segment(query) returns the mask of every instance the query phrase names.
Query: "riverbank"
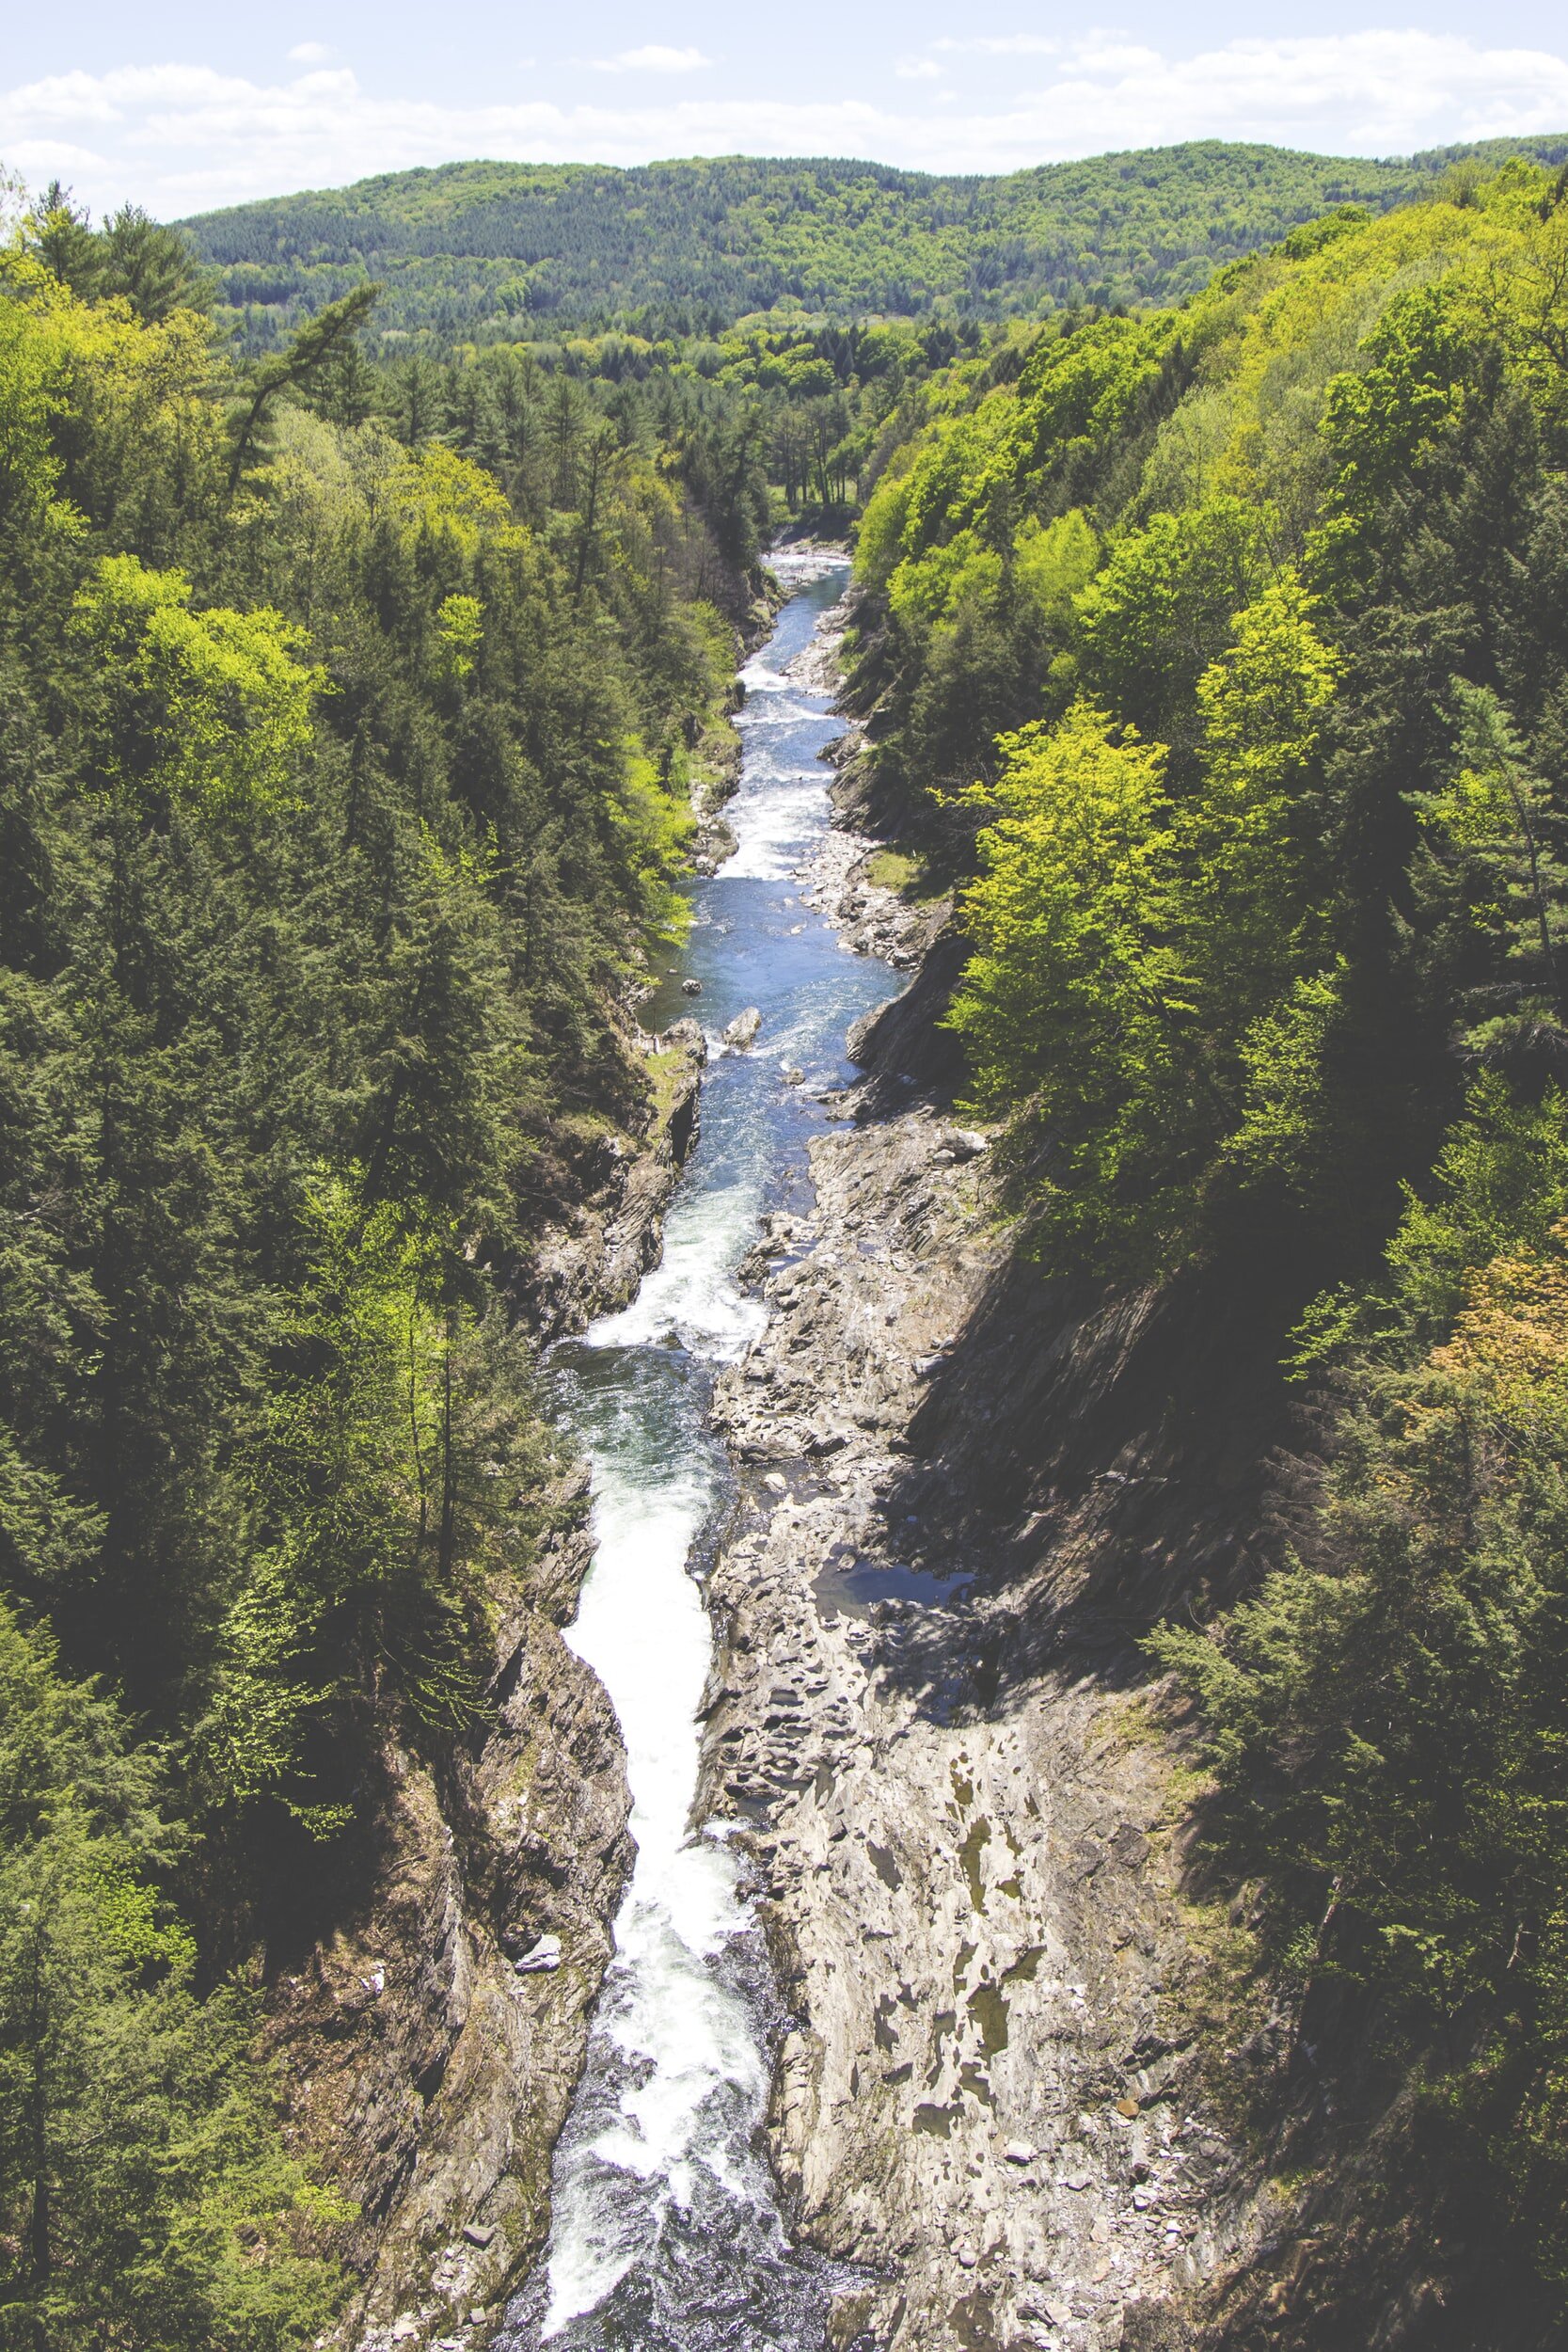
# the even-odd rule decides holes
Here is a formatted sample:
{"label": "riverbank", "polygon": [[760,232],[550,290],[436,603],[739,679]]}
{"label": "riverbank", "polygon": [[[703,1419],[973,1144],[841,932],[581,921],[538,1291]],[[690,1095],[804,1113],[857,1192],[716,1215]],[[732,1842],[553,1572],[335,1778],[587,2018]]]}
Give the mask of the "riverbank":
{"label": "riverbank", "polygon": [[705,2345],[817,2352],[835,2280],[829,2265],[789,2243],[760,2145],[778,1997],[753,1912],[739,1899],[737,1856],[707,1825],[698,1799],[703,1695],[713,1647],[700,1581],[729,1501],[725,1464],[710,1425],[714,1379],[748,1344],[762,1317],[734,1280],[764,1218],[802,1182],[805,1146],[847,1077],[844,1036],[891,993],[880,965],[841,954],[832,924],[805,902],[792,876],[829,825],[829,778],[819,756],[841,730],[814,668],[813,640],[846,569],[841,554],[793,563],[790,602],[745,671],[736,724],[746,749],[739,788],[725,811],[737,849],[720,872],[693,884],[690,936],[641,1017],[661,1030],[686,1007],[700,1016],[710,1047],[699,1136],[672,1205],[660,1260],[626,1305],[552,1350],[549,1375],[561,1426],[593,1460],[596,1558],[568,1638],[610,1690],[627,1743],[637,1860],[615,1927],[614,1958],[594,2013],[586,2067],[554,2160],[549,2249],[510,2306],[500,2342],[517,2352],[697,2352]]}
{"label": "riverbank", "polygon": [[[878,886],[870,843],[830,834],[802,880],[850,951],[877,953],[917,974],[908,995],[875,1017],[859,1048],[869,1065],[811,1152],[810,1208],[776,1216],[743,1271],[768,1310],[766,1328],[719,1385],[715,1412],[736,1467],[740,1502],[708,1584],[720,1641],[708,1699],[703,1802],[736,1825],[793,2023],[779,2050],[768,2139],[795,2226],[808,2242],[873,2274],[839,2297],[830,2341],[907,2352],[1177,2343],[1183,2290],[1233,2261],[1259,2225],[1256,2209],[1223,2218],[1230,2151],[1198,2113],[1188,2056],[1170,2044],[1171,2000],[1190,1963],[1166,1750],[1145,1734],[1125,1641],[1053,1657],[1042,1637],[1104,1533],[1106,1486],[1051,1515],[1033,1506],[1013,1518],[962,1491],[961,1473],[1040,1336],[997,1326],[997,1289],[1016,1280],[982,1136],[954,1121],[922,983],[952,957],[948,912]],[[1137,1334],[1077,1334],[1078,1371],[1103,1395]]]}
{"label": "riverbank", "polygon": [[[1354,2343],[1486,2352],[1557,2343],[1548,2298],[1510,2259],[1496,2216],[1473,2216],[1437,2152],[1418,2059],[1391,2063],[1379,2023],[1328,1975],[1307,1981],[1260,1966],[1254,1895],[1207,1875],[1193,1719],[1150,1671],[1144,1637],[1163,1621],[1211,1617],[1257,1584],[1281,1544],[1277,1417],[1259,1324],[1269,1304],[1206,1269],[1135,1290],[1052,1279],[1008,1226],[987,1140],[954,1116],[961,1074],[940,1019],[963,957],[946,905],[918,898],[919,866],[845,829],[825,838],[800,877],[802,900],[832,919],[843,949],[909,972],[909,986],[853,1032],[860,1078],[823,1099],[831,1125],[809,1144],[809,1182],[771,1217],[741,1274],[768,1319],[714,1399],[737,1477],[735,1511],[707,1582],[719,1645],[707,1692],[700,1817],[716,1816],[743,1855],[788,2015],[778,2036],[767,2138],[796,2245],[843,2264],[824,2342],[836,2352],[1328,2352]],[[845,761],[840,817],[873,822],[854,758]]]}
{"label": "riverbank", "polygon": [[721,1385],[719,1413],[747,1488],[741,1524],[716,1565],[709,1592],[724,1630],[709,1717],[708,1774],[715,1805],[741,1820],[779,1975],[799,2022],[784,2046],[770,2123],[774,2159],[809,2239],[887,2276],[840,2314],[839,2342],[863,2334],[893,2352],[1026,2343],[1118,2344],[1129,2302],[1159,2302],[1196,2257],[1188,2242],[1221,2145],[1173,2099],[1181,2065],[1162,2038],[1162,2001],[1183,1960],[1160,1760],[1096,1671],[1037,1673],[988,1705],[997,1655],[1024,1631],[1033,1598],[969,1548],[933,1549],[916,1525],[921,1474],[911,1440],[934,1361],[983,1297],[999,1258],[988,1223],[986,1169],[939,1110],[925,1104],[870,1128],[848,1128],[815,1149],[816,1215],[774,1229],[766,1334]]}
{"label": "riverbank", "polygon": [[[525,1579],[495,1596],[495,1660],[477,1743],[454,1748],[439,1772],[401,1750],[387,1754],[363,1894],[334,1936],[282,1973],[269,1993],[267,2042],[281,2062],[290,2136],[313,2152],[356,2213],[341,2252],[361,2281],[334,2341],[357,2352],[453,2351],[487,2341],[515,2282],[537,2255],[549,2226],[551,2159],[582,2070],[591,2018],[613,1948],[611,1926],[633,1865],[626,1756],[617,1712],[598,1677],[565,1640],[592,1559],[586,1464],[578,1463],[546,1502],[553,1526]],[[626,1302],[659,1254],[668,1202],[695,1140],[705,1038],[689,1018],[653,1037],[626,1025],[627,1053],[648,1064],[653,1084],[640,1122],[594,1121],[563,1134],[552,1187],[564,1205],[511,1286],[517,1317],[541,1346]]]}

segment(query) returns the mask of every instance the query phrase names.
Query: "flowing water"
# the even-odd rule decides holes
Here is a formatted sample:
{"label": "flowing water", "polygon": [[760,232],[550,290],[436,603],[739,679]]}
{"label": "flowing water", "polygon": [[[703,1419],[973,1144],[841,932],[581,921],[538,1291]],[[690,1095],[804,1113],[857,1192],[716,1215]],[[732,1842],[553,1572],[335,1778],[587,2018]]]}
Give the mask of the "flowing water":
{"label": "flowing water", "polygon": [[[693,1820],[701,1738],[696,1717],[710,1660],[710,1633],[699,1581],[727,1492],[727,1468],[708,1425],[713,1379],[761,1327],[762,1308],[736,1286],[736,1270],[768,1207],[809,1205],[804,1146],[823,1113],[814,1095],[849,1076],[843,1047],[848,1023],[893,993],[887,967],[840,951],[832,928],[801,902],[796,874],[828,824],[827,772],[816,756],[842,729],[824,699],[787,675],[845,584],[841,561],[784,559],[777,566],[794,592],[767,647],[743,671],[743,779],[727,814],[740,846],[717,877],[693,885],[693,929],[677,968],[643,1017],[654,1027],[696,1011],[717,1047],[704,1084],[700,1136],[671,1208],[663,1257],[629,1306],[552,1353],[552,1380],[562,1421],[593,1462],[596,1553],[569,1639],[610,1689],[626,1738],[638,1852],[578,2093],[554,2161],[554,2226],[545,2259],[512,2308],[500,2342],[515,2352],[819,2352],[833,2272],[788,2243],[759,2139],[778,2011],[764,1950],[721,1824]],[[764,1025],[749,1054],[718,1050],[720,1031],[752,1004]],[[803,1070],[804,1086],[787,1087],[783,1071]]]}

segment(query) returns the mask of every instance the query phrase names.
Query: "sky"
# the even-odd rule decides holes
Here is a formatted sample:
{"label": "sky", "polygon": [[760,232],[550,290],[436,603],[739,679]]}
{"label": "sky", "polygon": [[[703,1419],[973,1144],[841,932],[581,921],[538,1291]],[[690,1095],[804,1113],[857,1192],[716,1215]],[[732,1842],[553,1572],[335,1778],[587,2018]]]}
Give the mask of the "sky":
{"label": "sky", "polygon": [[929,171],[999,172],[1024,165],[1196,137],[1249,138],[1338,153],[1387,154],[1505,133],[1568,131],[1568,15],[1545,0],[1346,6],[1110,0],[1103,22],[1073,8],[1003,0],[909,0],[901,7],[812,0],[765,8],[753,0],[644,0],[644,5],[405,5],[405,0],[280,0],[262,10],[215,9],[210,0],[81,0],[57,11],[0,0],[0,161],[36,188],[56,175],[98,214],[129,199],[166,218],[296,188],[335,186],[380,171],[472,157],[620,163],[705,153],[851,155]]}

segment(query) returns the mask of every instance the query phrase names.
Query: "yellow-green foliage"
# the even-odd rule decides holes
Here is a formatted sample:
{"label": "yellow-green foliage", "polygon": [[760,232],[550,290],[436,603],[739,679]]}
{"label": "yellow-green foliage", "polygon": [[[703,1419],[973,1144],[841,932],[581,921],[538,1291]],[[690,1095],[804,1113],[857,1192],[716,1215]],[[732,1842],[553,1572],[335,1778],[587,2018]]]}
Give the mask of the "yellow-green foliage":
{"label": "yellow-green foliage", "polygon": [[[32,514],[68,532],[80,531],[84,510],[95,520],[122,507],[146,507],[162,476],[178,467],[190,481],[217,481],[223,461],[223,419],[209,396],[213,378],[210,323],[183,310],[156,326],[145,325],[123,299],[89,305],[76,300],[35,261],[14,249],[0,251],[0,522]],[[76,428],[65,447],[55,427],[68,417]]]}
{"label": "yellow-green foliage", "polygon": [[[1316,2064],[1321,1995],[1420,2086],[1418,2158],[1486,2241],[1558,2285],[1568,2276],[1568,1756],[1561,1731],[1568,1613],[1568,183],[1513,166],[1377,221],[1349,209],[1222,274],[1182,314],[1045,334],[1012,386],[931,425],[873,507],[865,578],[887,616],[863,631],[859,684],[877,712],[874,758],[944,791],[930,828],[951,861],[979,868],[958,900],[974,948],[952,1010],[985,1108],[1013,1119],[1004,1148],[1043,1254],[1102,1281],[1201,1266],[1196,1295],[1246,1304],[1261,1392],[1303,1308],[1292,1367],[1334,1421],[1321,1511],[1295,1558],[1208,1630],[1168,1628],[1151,1646],[1200,1703],[1201,1822],[1260,1933],[1232,1963],[1227,2007],[1290,1989]],[[1070,520],[1095,568],[1052,624],[1021,590],[1035,551]]]}
{"label": "yellow-green foliage", "polygon": [[472,553],[485,536],[503,546],[520,545],[525,537],[498,482],[475,464],[441,443],[433,442],[393,464],[375,486],[372,504],[393,516],[409,532],[449,536],[465,553]]}
{"label": "yellow-green foliage", "polygon": [[1049,613],[1059,613],[1090,580],[1098,565],[1101,552],[1093,528],[1082,508],[1074,508],[1045,525],[1031,515],[1021,528],[1014,545],[1014,560],[1020,585]]}
{"label": "yellow-green foliage", "polygon": [[1144,1248],[1178,1248],[1206,1126],[1220,1159],[1253,1169],[1306,1147],[1313,1104],[1314,1058],[1336,999],[1332,981],[1291,970],[1315,945],[1312,910],[1291,834],[1290,791],[1311,756],[1340,664],[1314,628],[1311,600],[1289,572],[1235,618],[1230,646],[1198,676],[1198,782],[1177,801],[1165,789],[1166,751],[1082,699],[1060,721],[1001,739],[999,782],[968,797],[991,818],[976,838],[981,876],[960,898],[960,917],[976,944],[951,1017],[966,1041],[982,1104],[992,1112],[1026,1102],[1031,1122],[1053,1138],[1044,1211],[1059,1244],[1117,1253],[1118,1226]]}
{"label": "yellow-green foliage", "polygon": [[[0,255],[0,2118],[34,2114],[29,2131],[0,2130],[0,2336],[88,2352],[108,2324],[122,2352],[298,2352],[328,2328],[342,2281],[316,2254],[351,2218],[284,2153],[251,2000],[222,1979],[235,1954],[332,1931],[373,1855],[389,1751],[450,1759],[494,1665],[497,1612],[529,1606],[534,1537],[557,1475],[499,1268],[518,1274],[594,1156],[578,1138],[639,1127],[645,1094],[617,1016],[625,978],[680,920],[687,747],[714,715],[733,644],[719,606],[741,598],[758,493],[755,452],[683,411],[678,447],[646,411],[614,414],[563,377],[549,411],[526,370],[370,376],[348,296],[261,367],[229,355],[196,313],[182,241],[130,215],[100,234],[58,205]],[[67,1634],[69,1676],[23,1625]],[[93,1676],[126,1696],[126,1721],[91,1695]],[[159,275],[100,300],[149,255]]]}
{"label": "yellow-green foliage", "polygon": [[100,757],[105,780],[218,817],[262,814],[297,789],[302,757],[311,739],[311,707],[323,673],[302,660],[307,635],[273,610],[192,612],[192,585],[182,574],[151,572],[133,555],[103,557],[74,599],[71,627],[93,678],[104,680]]}
{"label": "yellow-green foliage", "polygon": [[1170,940],[1171,808],[1164,788],[1164,752],[1081,700],[1055,728],[1039,725],[1001,740],[1002,771],[994,788],[974,795],[990,818],[977,838],[982,876],[960,898],[960,916],[976,945],[952,1020],[966,1041],[983,1107],[995,1111],[1024,1097],[1056,1146],[1048,1194],[1066,1230],[1088,1244],[1078,1220],[1130,1187],[1138,1192],[1138,1221],[1163,1219],[1166,1207],[1148,1188],[1164,1104],[1179,1082],[1171,1057],[1190,985]]}
{"label": "yellow-green foliage", "polygon": [[[1231,265],[1181,313],[1061,324],[1040,335],[1015,378],[942,415],[936,386],[924,396],[928,421],[871,498],[858,560],[864,585],[884,598],[890,629],[858,657],[882,694],[873,758],[947,790],[999,769],[992,821],[974,845],[981,874],[960,901],[976,950],[954,1009],[988,1109],[1022,1108],[1050,1144],[1032,1155],[1061,1245],[1106,1247],[1121,1226],[1180,1256],[1210,1183],[1284,1185],[1332,1160],[1323,1097],[1348,980],[1329,902],[1345,879],[1325,871],[1321,767],[1347,671],[1347,612],[1384,591],[1386,526],[1414,472],[1465,434],[1486,393],[1482,349],[1547,434],[1562,409],[1549,354],[1568,336],[1568,213],[1544,174],[1515,164],[1461,192],[1375,218],[1350,207],[1271,252]],[[1484,914],[1477,859],[1502,871],[1518,830],[1523,752],[1457,780],[1426,819],[1464,850],[1461,801],[1491,832],[1469,845],[1473,911]],[[1107,861],[1098,838],[1111,778],[1162,776],[1165,802],[1140,801],[1138,848]],[[1507,886],[1542,899],[1545,839]],[[1544,1016],[1541,988],[1507,1032]],[[1173,1204],[1148,1223],[1151,1191]],[[983,734],[987,702],[1006,725]]]}
{"label": "yellow-green foliage", "polygon": [[[388,281],[386,324],[398,341],[514,336],[547,315],[559,348],[578,360],[610,349],[632,367],[660,330],[645,323],[696,310],[723,323],[705,355],[714,373],[755,354],[758,373],[811,365],[808,331],[821,318],[879,321],[866,340],[909,337],[913,323],[933,314],[1033,319],[1073,300],[1136,307],[1191,295],[1235,256],[1291,233],[1309,251],[1317,215],[1349,196],[1380,210],[1440,184],[1445,159],[1358,160],[1206,139],[961,180],[902,173],[851,160],[695,159],[611,172],[600,167],[469,163],[382,177],[346,189],[269,200],[207,215],[194,226],[203,258],[222,266],[225,302],[275,334],[361,270]],[[1554,140],[1488,143],[1493,158],[1512,145],[1551,151]],[[609,314],[627,322],[608,334],[584,330]]]}
{"label": "yellow-green foliage", "polygon": [[634,750],[629,754],[615,815],[638,893],[640,914],[652,941],[671,946],[683,937],[690,916],[689,903],[672,881],[680,853],[694,833],[695,820],[688,799],[667,788],[656,761]]}
{"label": "yellow-green foliage", "polygon": [[889,584],[889,602],[895,616],[906,623],[941,621],[960,603],[982,603],[996,593],[1004,574],[1001,555],[979,545],[974,532],[965,529],[942,546],[931,549],[920,560],[899,564]]}
{"label": "yellow-green foliage", "polygon": [[451,681],[459,682],[472,673],[476,654],[483,639],[483,606],[480,597],[455,593],[445,597],[436,612],[436,625],[446,673]]}

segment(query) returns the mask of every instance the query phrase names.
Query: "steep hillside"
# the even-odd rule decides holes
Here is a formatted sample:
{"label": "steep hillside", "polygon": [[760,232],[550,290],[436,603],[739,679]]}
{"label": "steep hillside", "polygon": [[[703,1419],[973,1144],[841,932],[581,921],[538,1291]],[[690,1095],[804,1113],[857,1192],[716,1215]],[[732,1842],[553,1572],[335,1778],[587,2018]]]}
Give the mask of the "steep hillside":
{"label": "steep hillside", "polygon": [[370,277],[386,282],[380,332],[424,333],[436,342],[509,340],[617,323],[708,331],[772,305],[832,314],[1030,316],[1078,297],[1126,305],[1175,300],[1202,289],[1217,267],[1334,206],[1355,201],[1379,211],[1409,199],[1448,170],[1517,151],[1560,163],[1568,137],[1434,151],[1402,162],[1324,157],[1260,146],[1203,142],[1047,166],[1001,178],[931,177],[853,161],[688,160],[636,167],[461,163],[232,208],[186,224],[203,258],[218,271],[222,302],[258,344]]}
{"label": "steep hillside", "polygon": [[[545,458],[540,405],[515,399],[515,460],[484,462],[388,418],[322,414],[323,378],[352,364],[356,302],[327,312],[264,373],[214,365],[211,321],[190,306],[178,241],[135,220],[102,234],[55,207],[0,251],[0,2334],[76,2352],[112,2330],[125,2347],[299,2346],[356,2311],[425,2333],[489,2300],[543,2231],[550,2150],[577,2074],[628,1853],[621,1739],[605,1692],[561,1639],[587,1558],[584,1493],[540,1408],[531,1341],[634,1287],[692,1120],[697,1036],[641,1037],[633,995],[679,931],[693,787],[711,779],[738,639],[710,598],[747,608],[746,476],[721,551],[671,441],[558,403]],[[515,1969],[545,1933],[560,1964]]]}
{"label": "steep hillside", "polygon": [[[1568,639],[1565,635],[1567,178],[1510,165],[1483,184],[1374,220],[1343,214],[1236,265],[1184,311],[1053,326],[1006,385],[976,362],[931,384],[926,430],[891,459],[863,524],[850,688],[868,737],[844,786],[849,807],[898,836],[906,888],[957,908],[909,1002],[879,1023],[861,1133],[818,1149],[818,1219],[776,1279],[793,1323],[739,1381],[812,1397],[810,1458],[731,1586],[742,1632],[850,1563],[974,1578],[940,1609],[887,1608],[827,1645],[874,1754],[867,1867],[800,1807],[766,1849],[803,2022],[779,2138],[821,2242],[908,2274],[881,2302],[895,2343],[986,2344],[1032,2319],[1093,2344],[1318,2348],[1368,2342],[1453,2352],[1560,2343],[1564,2232],[1563,1778],[1568,1180]],[[938,2032],[899,1989],[943,1979],[926,1941],[934,1915],[954,1946]],[[945,1084],[990,1133],[989,1152],[942,1118]],[[873,1314],[854,1294],[872,1248],[888,1255]],[[736,1724],[768,1723],[748,1700],[741,1644]],[[828,1398],[807,1347],[847,1370]]]}

